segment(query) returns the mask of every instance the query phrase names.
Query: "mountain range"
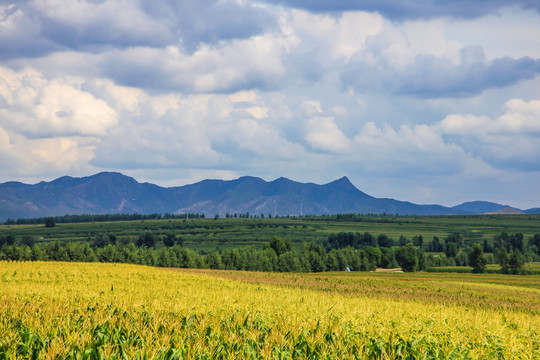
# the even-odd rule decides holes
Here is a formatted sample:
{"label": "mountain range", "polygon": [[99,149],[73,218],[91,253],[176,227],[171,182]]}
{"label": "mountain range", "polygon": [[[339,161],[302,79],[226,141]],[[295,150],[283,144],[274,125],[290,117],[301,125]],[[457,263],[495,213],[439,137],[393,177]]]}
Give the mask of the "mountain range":
{"label": "mountain range", "polygon": [[359,190],[345,177],[323,185],[296,182],[283,177],[269,182],[259,178],[247,176],[232,180],[205,180],[189,185],[168,188],[149,183],[140,183],[131,177],[116,172],[104,172],[91,176],[78,178],[65,176],[49,182],[43,181],[33,185],[16,182],[8,182],[0,184],[0,220],[64,215],[69,214],[97,214],[136,213],[140,214],[163,213],[179,214],[186,213],[197,213],[209,216],[242,213],[273,215],[311,215],[347,213],[381,213],[407,215],[450,215],[493,213],[540,213],[540,208],[522,210],[499,204],[481,201],[469,202],[453,207],[446,207],[439,205],[422,205],[386,198],[375,198]]}

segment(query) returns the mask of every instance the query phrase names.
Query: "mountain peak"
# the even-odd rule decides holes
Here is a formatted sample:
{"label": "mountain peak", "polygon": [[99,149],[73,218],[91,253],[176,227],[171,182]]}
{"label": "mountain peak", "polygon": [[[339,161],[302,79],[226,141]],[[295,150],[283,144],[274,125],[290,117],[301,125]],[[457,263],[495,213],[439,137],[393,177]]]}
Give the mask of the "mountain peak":
{"label": "mountain peak", "polygon": [[349,184],[353,185],[352,184],[347,176],[344,176],[334,181],[334,183],[338,183]]}
{"label": "mountain peak", "polygon": [[361,191],[351,182],[347,176],[344,176],[340,178],[329,183],[323,186],[336,190],[348,193],[355,196],[359,196],[365,199],[374,199],[373,197]]}
{"label": "mountain peak", "polygon": [[255,187],[257,188],[263,186],[268,183],[266,181],[258,177],[248,176],[243,176],[235,180],[234,179],[232,183],[234,183],[241,187],[246,188],[250,188]]}
{"label": "mountain peak", "polygon": [[288,182],[293,181],[285,177],[280,177],[276,179],[272,182]]}
{"label": "mountain peak", "polygon": [[469,201],[453,207],[452,209],[470,213],[482,213],[495,212],[509,206],[486,201]]}
{"label": "mountain peak", "polygon": [[138,183],[134,178],[123,174],[118,172],[101,172],[94,175],[87,177],[81,178],[84,180],[94,180],[103,181],[103,180],[115,182],[122,182],[131,183],[133,184]]}
{"label": "mountain peak", "polygon": [[132,178],[119,172],[101,172],[96,174],[88,177],[93,178],[108,178],[106,177],[113,178]]}
{"label": "mountain peak", "polygon": [[243,182],[250,181],[255,181],[257,182],[264,181],[264,180],[258,177],[250,176],[242,176],[237,179],[238,180]]}
{"label": "mountain peak", "polygon": [[[72,183],[71,182],[75,179],[73,177],[67,176],[63,176],[51,181],[51,184],[59,185]],[[45,184],[47,183],[42,181],[41,184]]]}
{"label": "mountain peak", "polygon": [[325,185],[333,188],[337,188],[343,190],[354,190],[352,189],[359,191],[351,182],[347,176],[344,176],[340,178],[329,183]]}

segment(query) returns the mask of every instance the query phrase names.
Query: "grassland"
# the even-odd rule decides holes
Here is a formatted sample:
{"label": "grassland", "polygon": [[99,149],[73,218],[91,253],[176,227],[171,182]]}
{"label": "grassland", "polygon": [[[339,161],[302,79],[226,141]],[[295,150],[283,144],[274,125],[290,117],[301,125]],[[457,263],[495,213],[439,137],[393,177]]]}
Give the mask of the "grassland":
{"label": "grassland", "polygon": [[133,265],[36,262],[30,263],[0,262],[0,359],[33,358],[53,359],[146,358],[175,359],[232,359],[237,358],[266,359],[340,358],[409,359],[540,359],[540,281],[538,276],[516,276],[460,274],[325,273],[321,274],[288,274],[227,271],[160,269]]}
{"label": "grassland", "polygon": [[[466,273],[471,273],[474,268],[467,266],[443,266],[434,268],[429,268],[425,271],[432,272],[443,272]],[[540,262],[526,262],[523,267],[522,271],[523,269],[527,273],[536,275],[540,275]],[[487,264],[485,269],[487,273],[499,273],[501,268],[499,264]]]}
{"label": "grassland", "polygon": [[329,234],[343,232],[369,232],[376,236],[382,233],[397,239],[402,235],[410,239],[414,236],[422,235],[427,244],[435,235],[442,239],[452,232],[459,232],[466,241],[492,240],[494,236],[503,232],[512,233],[522,233],[527,238],[535,234],[540,234],[540,215],[519,215],[505,216],[501,215],[485,216],[448,216],[416,217],[394,216],[359,216],[354,221],[348,220],[337,221],[330,218],[326,219],[321,217],[309,218],[235,219],[204,219],[182,220],[178,219],[59,224],[52,228],[46,228],[42,225],[0,225],[0,235],[13,235],[19,238],[25,236],[32,237],[38,241],[66,241],[89,242],[96,236],[102,234],[114,234],[120,239],[135,239],[145,232],[151,232],[157,235],[172,233],[182,238],[186,246],[195,250],[212,251],[217,248],[222,250],[247,245],[260,247],[274,235],[290,241],[298,248],[302,242],[321,242],[327,239]]}

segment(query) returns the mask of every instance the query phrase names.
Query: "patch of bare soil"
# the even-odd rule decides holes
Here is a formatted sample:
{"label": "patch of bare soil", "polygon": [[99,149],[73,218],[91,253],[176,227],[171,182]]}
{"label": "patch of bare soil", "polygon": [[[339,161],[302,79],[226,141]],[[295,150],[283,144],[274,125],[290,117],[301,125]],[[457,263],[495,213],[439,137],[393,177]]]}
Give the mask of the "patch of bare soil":
{"label": "patch of bare soil", "polygon": [[385,269],[383,268],[378,268],[374,271],[377,272],[394,273],[403,273],[402,269],[400,268]]}

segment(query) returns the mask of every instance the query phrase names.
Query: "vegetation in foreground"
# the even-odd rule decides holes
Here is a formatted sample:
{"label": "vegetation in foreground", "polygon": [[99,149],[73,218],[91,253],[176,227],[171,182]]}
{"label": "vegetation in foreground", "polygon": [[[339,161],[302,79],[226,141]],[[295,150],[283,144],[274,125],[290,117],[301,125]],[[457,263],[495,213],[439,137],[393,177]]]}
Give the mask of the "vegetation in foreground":
{"label": "vegetation in foreground", "polygon": [[250,358],[255,359],[350,358],[405,359],[427,358],[440,359],[537,359],[540,352],[540,284],[537,277],[461,274],[395,274],[361,273],[290,274],[200,270],[171,270],[132,265],[110,264],[22,262],[0,262],[0,358],[99,359],[103,358],[210,359]]}

